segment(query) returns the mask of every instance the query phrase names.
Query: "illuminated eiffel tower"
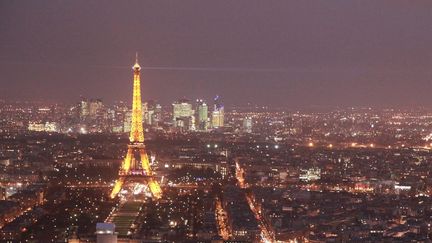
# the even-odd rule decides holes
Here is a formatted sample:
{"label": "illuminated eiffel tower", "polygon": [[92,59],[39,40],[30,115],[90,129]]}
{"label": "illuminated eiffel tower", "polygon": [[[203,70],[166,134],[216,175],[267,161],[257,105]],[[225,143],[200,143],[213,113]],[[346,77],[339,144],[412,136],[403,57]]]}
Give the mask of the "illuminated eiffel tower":
{"label": "illuminated eiffel tower", "polygon": [[140,72],[141,68],[138,62],[138,55],[136,55],[136,62],[132,68],[134,77],[133,84],[133,92],[132,115],[131,128],[127,153],[122,163],[119,173],[119,179],[116,181],[111,193],[111,198],[115,198],[120,191],[129,183],[140,183],[143,185],[147,185],[154,198],[160,198],[162,193],[161,189],[158,183],[154,178],[150,165],[144,142],[142,107],[140,83]]}

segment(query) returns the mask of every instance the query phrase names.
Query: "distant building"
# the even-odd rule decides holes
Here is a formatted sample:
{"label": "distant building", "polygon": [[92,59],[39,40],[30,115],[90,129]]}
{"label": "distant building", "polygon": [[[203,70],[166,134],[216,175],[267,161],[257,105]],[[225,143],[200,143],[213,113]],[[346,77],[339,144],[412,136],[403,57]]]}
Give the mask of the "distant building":
{"label": "distant building", "polygon": [[7,157],[0,157],[0,165],[4,166],[8,166],[11,165],[11,158]]}
{"label": "distant building", "polygon": [[192,116],[194,112],[193,113],[192,105],[189,100],[183,99],[178,101],[177,100],[174,104],[173,102],[173,120],[175,120],[179,118],[188,117]]}
{"label": "distant building", "polygon": [[195,130],[195,123],[194,110],[192,109],[192,105],[189,100],[182,99],[173,103],[173,118],[174,126],[179,128],[184,131],[191,130]]}
{"label": "distant building", "polygon": [[6,188],[2,187],[0,187],[0,201],[2,200],[6,200],[7,196],[6,192]]}
{"label": "distant building", "polygon": [[162,120],[162,106],[160,104],[156,104],[154,108],[153,116],[152,121],[152,125],[159,126],[159,124]]}
{"label": "distant building", "polygon": [[228,177],[229,173],[229,166],[227,162],[225,161],[221,161],[219,165],[216,166],[216,171],[217,171],[221,174],[222,178],[222,179],[226,179]]}
{"label": "distant building", "polygon": [[197,129],[201,131],[206,131],[208,128],[208,107],[206,103],[202,100],[197,100],[197,120],[196,118],[197,124]]}
{"label": "distant building", "polygon": [[34,122],[30,123],[29,122],[28,129],[29,131],[44,132],[58,132],[58,127],[57,123],[53,122],[37,123],[32,123]]}
{"label": "distant building", "polygon": [[89,114],[89,104],[88,100],[83,98],[80,103],[80,117],[82,120],[86,118]]}
{"label": "distant building", "polygon": [[303,181],[312,181],[319,180],[321,177],[321,169],[319,168],[312,168],[305,170],[301,170],[301,174],[299,175],[299,179]]}
{"label": "distant building", "polygon": [[160,121],[162,120],[162,106],[159,104],[155,103],[155,101],[151,100],[149,101],[144,103],[143,106],[143,113],[144,123],[151,126],[158,126]]}
{"label": "distant building", "polygon": [[102,110],[103,109],[103,105],[102,100],[98,99],[93,100],[92,98],[88,106],[89,107],[88,111],[89,116],[93,119],[95,119]]}
{"label": "distant building", "polygon": [[253,125],[252,118],[250,117],[246,117],[245,119],[244,117],[243,124],[243,131],[246,133],[252,133],[252,129]]}
{"label": "distant building", "polygon": [[148,125],[151,125],[152,119],[151,119],[153,111],[151,108],[151,104],[148,103],[150,102],[144,102],[142,105],[143,118],[143,122]]}
{"label": "distant building", "polygon": [[125,114],[123,125],[123,132],[130,132],[131,128],[132,115],[131,111],[127,111]]}
{"label": "distant building", "polygon": [[212,115],[212,127],[215,128],[223,127],[224,125],[224,107],[221,102],[220,96],[216,96],[214,100],[214,105]]}

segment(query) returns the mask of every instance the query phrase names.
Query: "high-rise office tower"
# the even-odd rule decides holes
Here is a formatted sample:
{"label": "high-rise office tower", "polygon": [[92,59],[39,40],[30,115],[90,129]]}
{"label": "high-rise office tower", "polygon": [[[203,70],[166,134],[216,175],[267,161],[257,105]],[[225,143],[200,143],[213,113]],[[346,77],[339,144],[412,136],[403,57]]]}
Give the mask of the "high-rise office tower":
{"label": "high-rise office tower", "polygon": [[89,103],[87,99],[83,98],[82,99],[80,103],[80,117],[82,120],[86,118],[89,114]]}
{"label": "high-rise office tower", "polygon": [[131,130],[132,114],[130,111],[126,111],[124,116],[123,125],[123,132],[130,132]]}
{"label": "high-rise office tower", "polygon": [[224,125],[224,106],[223,106],[221,101],[220,96],[216,96],[214,100],[214,105],[212,115],[212,127],[215,128],[223,127]]}
{"label": "high-rise office tower", "polygon": [[194,110],[192,109],[192,105],[190,101],[185,99],[180,100],[173,103],[173,119],[174,125],[182,130],[195,130],[195,123]]}
{"label": "high-rise office tower", "polygon": [[143,120],[144,124],[149,125],[151,124],[151,122],[149,118],[149,104],[148,102],[144,102],[142,105]]}
{"label": "high-rise office tower", "polygon": [[144,119],[144,123],[148,125],[154,126],[158,126],[162,118],[162,108],[160,104],[158,104],[153,100],[149,100],[149,101],[145,103]]}
{"label": "high-rise office tower", "polygon": [[153,119],[152,117],[152,122],[154,126],[159,126],[159,125],[162,120],[162,106],[160,104],[156,104],[154,108]]}
{"label": "high-rise office tower", "polygon": [[206,131],[208,128],[208,107],[206,103],[202,100],[201,99],[197,100],[197,120],[196,118],[197,125],[197,129],[202,131]]}
{"label": "high-rise office tower", "polygon": [[88,112],[89,116],[93,119],[97,118],[96,117],[99,113],[102,110],[103,106],[102,100],[98,99],[91,99],[88,106]]}
{"label": "high-rise office tower", "polygon": [[174,120],[178,119],[176,118],[189,117],[193,115],[193,113],[192,105],[189,100],[183,99],[180,100],[173,103],[173,120]]}
{"label": "high-rise office tower", "polygon": [[243,121],[243,131],[246,133],[252,133],[252,129],[253,125],[252,118],[250,117],[245,117]]}

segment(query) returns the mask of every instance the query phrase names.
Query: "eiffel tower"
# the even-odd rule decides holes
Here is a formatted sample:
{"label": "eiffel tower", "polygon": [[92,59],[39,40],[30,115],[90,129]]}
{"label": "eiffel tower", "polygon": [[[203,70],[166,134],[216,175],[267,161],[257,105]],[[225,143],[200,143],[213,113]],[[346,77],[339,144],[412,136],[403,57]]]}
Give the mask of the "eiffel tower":
{"label": "eiffel tower", "polygon": [[126,186],[131,183],[139,183],[142,185],[147,185],[151,193],[154,198],[160,198],[162,193],[161,189],[158,183],[154,178],[150,165],[144,142],[142,105],[140,83],[140,72],[141,68],[138,62],[138,54],[136,54],[136,60],[134,66],[132,67],[134,79],[133,82],[133,93],[132,114],[131,129],[129,137],[130,143],[129,141],[127,152],[119,171],[119,177],[116,181],[111,193],[111,198],[115,198],[120,191]]}

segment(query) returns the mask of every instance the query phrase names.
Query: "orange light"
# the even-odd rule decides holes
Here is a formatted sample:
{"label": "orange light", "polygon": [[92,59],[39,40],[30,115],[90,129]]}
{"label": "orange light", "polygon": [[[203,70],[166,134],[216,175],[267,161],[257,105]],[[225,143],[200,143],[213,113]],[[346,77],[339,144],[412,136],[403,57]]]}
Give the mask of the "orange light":
{"label": "orange light", "polygon": [[112,199],[115,198],[120,191],[123,184],[124,180],[125,179],[121,178],[120,179],[116,181],[110,196]]}
{"label": "orange light", "polygon": [[152,194],[155,198],[160,199],[162,195],[162,191],[158,182],[152,179],[150,179],[149,184],[149,188]]}
{"label": "orange light", "polygon": [[140,84],[140,73],[139,69],[134,69],[133,95],[132,112],[132,118],[130,136],[129,138],[131,142],[144,142],[143,126],[142,109],[141,91]]}
{"label": "orange light", "polygon": [[[111,198],[115,198],[120,191],[131,170],[138,170],[138,159],[135,158],[134,153],[135,150],[139,150],[141,165],[143,171],[141,175],[151,176],[152,174],[149,159],[144,146],[143,120],[140,81],[140,72],[141,68],[138,62],[138,56],[133,69],[133,91],[132,114],[131,129],[129,138],[131,143],[128,147],[127,154],[123,161],[119,172],[120,178],[116,181],[111,193]],[[157,181],[152,178],[150,178],[148,182],[149,189],[155,198],[161,198],[162,191]]]}

